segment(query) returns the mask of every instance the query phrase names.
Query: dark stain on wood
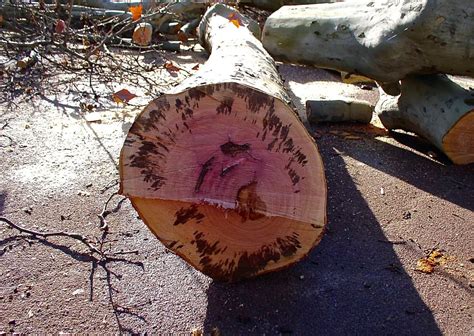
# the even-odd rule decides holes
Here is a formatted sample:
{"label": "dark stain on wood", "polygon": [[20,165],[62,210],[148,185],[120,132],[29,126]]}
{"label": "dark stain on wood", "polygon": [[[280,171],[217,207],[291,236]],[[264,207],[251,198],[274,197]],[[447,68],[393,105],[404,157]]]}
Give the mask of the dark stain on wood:
{"label": "dark stain on wood", "polygon": [[219,105],[216,109],[217,114],[219,114],[230,115],[232,111],[233,99],[231,98],[225,98]]}
{"label": "dark stain on wood", "polygon": [[[194,219],[200,224],[201,220],[205,217],[202,213],[200,213],[197,207],[198,206],[194,204],[187,208],[182,208],[175,213],[176,221],[172,224],[175,226],[182,224],[186,224],[189,220]],[[170,248],[172,248],[171,245]]]}
{"label": "dark stain on wood", "polygon": [[266,216],[261,212],[266,212],[266,205],[258,195],[256,191],[258,182],[254,181],[250,183],[239,188],[236,199],[237,205],[236,209],[242,218],[242,222],[249,220],[257,220]]}
{"label": "dark stain on wood", "polygon": [[199,101],[200,100],[206,96],[206,93],[197,88],[190,88],[187,93],[188,93],[189,98],[195,100]]}
{"label": "dark stain on wood", "polygon": [[213,161],[215,160],[215,157],[213,156],[203,164],[197,180],[196,183],[194,190],[195,192],[199,192],[200,189],[204,181],[204,179],[206,175],[212,168]]}
{"label": "dark stain on wood", "polygon": [[222,281],[238,281],[244,278],[250,278],[266,268],[269,262],[277,262],[283,257],[289,258],[294,255],[301,246],[296,233],[292,235],[278,238],[273,242],[267,245],[262,246],[260,249],[253,253],[245,252],[235,253],[233,258],[221,259],[217,258],[213,259],[212,256],[218,254],[217,244],[210,245],[208,242],[201,242],[200,252],[208,251],[213,253],[205,254],[201,254],[200,264],[203,272],[214,279]]}
{"label": "dark stain on wood", "polygon": [[129,167],[141,168],[140,172],[143,176],[144,181],[151,184],[150,188],[156,190],[160,188],[164,185],[165,178],[158,173],[159,169],[152,161],[149,156],[156,156],[160,158],[164,158],[164,154],[161,153],[157,147],[157,144],[150,141],[144,141],[143,139],[142,144],[139,148],[137,153],[130,156],[129,159]]}
{"label": "dark stain on wood", "polygon": [[241,153],[244,153],[250,150],[250,144],[246,143],[241,145],[235,143],[231,141],[229,141],[224,144],[221,145],[220,148],[223,154],[232,156],[233,157]]}

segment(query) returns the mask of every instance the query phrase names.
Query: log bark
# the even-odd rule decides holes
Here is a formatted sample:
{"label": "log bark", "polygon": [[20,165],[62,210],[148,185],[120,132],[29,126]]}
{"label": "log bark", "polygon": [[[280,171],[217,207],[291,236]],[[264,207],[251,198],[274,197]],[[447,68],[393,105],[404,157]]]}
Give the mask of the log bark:
{"label": "log bark", "polygon": [[376,108],[379,117],[384,126],[389,130],[401,129],[415,133],[427,139],[444,153],[456,164],[468,164],[474,162],[474,90],[465,88],[444,75],[429,75],[425,76],[411,76],[401,81],[401,96],[393,97],[382,94]]}
{"label": "log bark", "polygon": [[326,186],[321,158],[315,144],[291,107],[274,63],[257,38],[259,34],[258,24],[225,5],[216,4],[207,11],[198,29],[200,42],[211,54],[204,66],[172,91],[152,101],[137,118],[127,136],[120,156],[121,194],[128,196],[143,220],[162,242],[200,271],[218,280],[233,281],[284,268],[304,257],[321,238],[326,219]]}
{"label": "log bark", "polygon": [[363,75],[383,83],[396,82],[410,74],[428,74],[441,73],[474,76],[474,2],[461,0],[406,0],[394,1],[390,0],[374,1],[365,0],[338,3],[301,6],[285,6],[271,15],[266,22],[263,33],[263,45],[276,60],[295,63],[305,64]]}

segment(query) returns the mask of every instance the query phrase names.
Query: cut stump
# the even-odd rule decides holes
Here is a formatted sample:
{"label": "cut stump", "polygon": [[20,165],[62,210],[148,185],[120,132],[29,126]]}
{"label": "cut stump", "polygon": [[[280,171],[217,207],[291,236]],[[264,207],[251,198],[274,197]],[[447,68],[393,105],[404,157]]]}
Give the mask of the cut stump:
{"label": "cut stump", "polygon": [[197,269],[215,279],[226,281],[234,281],[283,268],[300,260],[320,241],[326,221],[326,185],[323,167],[316,145],[292,109],[273,61],[256,37],[259,33],[258,25],[229,7],[218,4],[207,11],[198,29],[200,42],[211,54],[209,59],[195,75],[186,80],[171,92],[156,99],[147,106],[133,124],[125,141],[120,158],[121,193],[128,196],[143,220],[163,243]]}

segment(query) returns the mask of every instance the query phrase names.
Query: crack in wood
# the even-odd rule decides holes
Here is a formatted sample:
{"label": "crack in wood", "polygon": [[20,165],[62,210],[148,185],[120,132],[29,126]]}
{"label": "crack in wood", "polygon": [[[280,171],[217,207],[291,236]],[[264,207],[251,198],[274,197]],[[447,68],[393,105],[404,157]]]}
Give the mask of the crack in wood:
{"label": "crack in wood", "polygon": [[214,156],[204,163],[202,167],[196,183],[194,191],[197,193],[200,189],[204,181],[204,179],[206,175],[212,168],[213,160],[214,162],[215,158]]}

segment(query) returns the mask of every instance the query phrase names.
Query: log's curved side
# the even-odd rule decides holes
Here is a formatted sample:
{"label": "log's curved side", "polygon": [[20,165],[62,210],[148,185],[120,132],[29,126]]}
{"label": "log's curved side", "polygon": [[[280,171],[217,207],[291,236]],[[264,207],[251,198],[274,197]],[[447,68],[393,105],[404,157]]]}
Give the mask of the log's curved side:
{"label": "log's curved side", "polygon": [[206,14],[200,32],[212,54],[200,71],[173,90],[151,102],[137,118],[131,128],[123,146],[120,159],[121,193],[129,197],[143,220],[164,244],[202,272],[216,279],[233,281],[284,268],[304,257],[320,239],[326,222],[326,187],[322,162],[315,143],[287,103],[288,99],[272,59],[247,27],[248,20],[231,8],[216,4]]}
{"label": "log's curved side", "polygon": [[284,6],[270,16],[266,21],[262,36],[263,45],[275,59],[286,62],[305,64],[363,75],[394,88],[394,83],[410,74],[428,74],[443,73],[474,76],[474,2],[461,0],[408,0],[394,1],[390,0],[368,1],[350,1],[332,4],[321,4],[301,6]]}
{"label": "log's curved side", "polygon": [[388,129],[401,129],[415,133],[425,138],[441,150],[456,164],[468,164],[474,162],[474,120],[473,91],[465,88],[444,75],[429,75],[425,76],[410,76],[401,81],[401,96],[393,97],[381,93],[381,97],[376,107],[376,111],[383,125]]}

